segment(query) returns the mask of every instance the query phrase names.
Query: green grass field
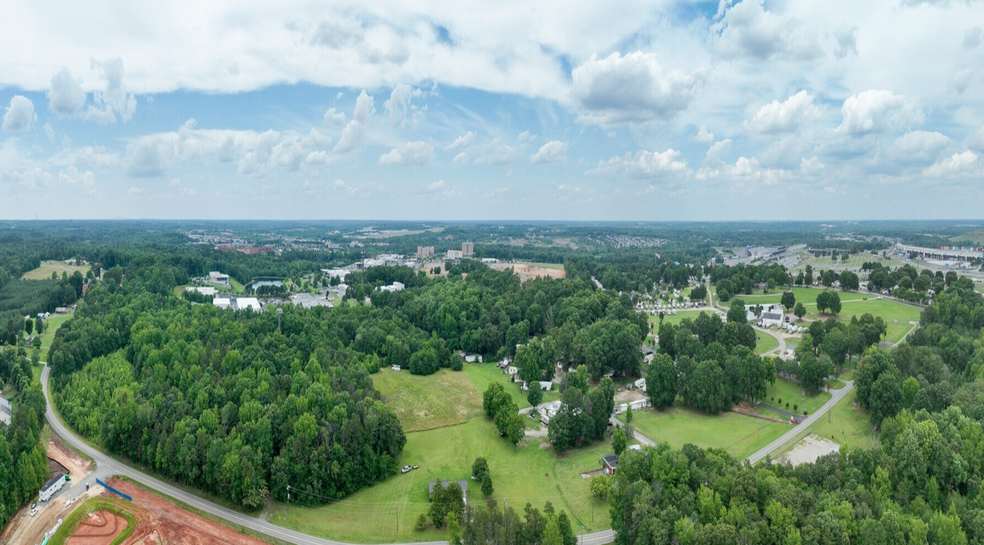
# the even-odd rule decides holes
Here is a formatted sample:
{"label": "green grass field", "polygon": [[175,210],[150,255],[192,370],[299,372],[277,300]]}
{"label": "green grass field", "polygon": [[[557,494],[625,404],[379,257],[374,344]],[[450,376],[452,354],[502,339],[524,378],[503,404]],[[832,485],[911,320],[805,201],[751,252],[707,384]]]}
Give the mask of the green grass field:
{"label": "green grass field", "polygon": [[407,370],[396,372],[387,367],[372,375],[373,384],[386,398],[388,406],[392,407],[400,421],[405,432],[419,431],[463,423],[483,414],[481,393],[476,389],[467,373],[442,369],[430,376],[419,376],[410,374]]}
{"label": "green grass field", "polygon": [[795,271],[804,270],[807,265],[812,266],[815,272],[819,270],[833,269],[840,270],[843,268],[860,269],[865,262],[876,262],[888,267],[896,267],[904,263],[891,257],[883,260],[879,251],[877,254],[866,252],[860,254],[850,255],[846,261],[842,261],[839,255],[836,261],[832,260],[830,256],[814,257],[809,257],[796,264],[791,270]]}
{"label": "green grass field", "polygon": [[135,531],[137,524],[137,518],[129,506],[128,502],[119,499],[111,498],[95,497],[87,500],[76,508],[65,520],[48,542],[49,545],[62,545],[68,542],[69,538],[83,520],[91,513],[99,511],[108,511],[123,517],[127,522],[127,527],[115,538],[108,545],[114,545],[125,542]]}
{"label": "green grass field", "polygon": [[861,409],[853,407],[856,397],[856,390],[846,395],[829,413],[810,426],[809,431],[823,436],[849,448],[870,448],[877,443],[871,426],[869,414]]}
{"label": "green grass field", "polygon": [[[658,443],[666,442],[675,448],[680,448],[687,442],[702,448],[723,448],[739,459],[746,457],[775,440],[790,429],[790,425],[759,419],[730,412],[712,416],[683,408],[673,407],[663,412],[648,409],[635,412],[632,426],[648,438]],[[624,414],[618,417],[624,421]]]}
{"label": "green grass field", "polygon": [[[469,479],[471,466],[476,456],[484,456],[488,461],[495,489],[493,497],[501,506],[504,501],[521,512],[527,502],[542,510],[544,503],[550,500],[557,510],[563,509],[573,516],[572,524],[576,530],[582,524],[592,532],[610,527],[607,503],[594,501],[590,494],[590,479],[581,477],[581,472],[599,469],[599,458],[611,452],[606,441],[557,457],[541,438],[516,449],[500,437],[491,421],[483,417],[474,419],[463,425],[407,434],[408,442],[399,461],[399,465],[418,464],[419,469],[395,477],[329,505],[309,507],[276,503],[270,508],[268,521],[313,535],[342,540],[364,542],[419,541],[445,539],[445,530],[414,531],[413,526],[417,518],[429,508],[427,489],[429,480]],[[478,484],[469,480],[468,503],[479,505],[483,500]]]}
{"label": "green grass field", "polygon": [[[729,301],[719,303],[725,307],[730,307],[731,302],[735,299],[739,298],[744,300],[746,304],[769,304],[780,303],[783,291],[791,291],[788,289],[778,288],[768,294],[754,293],[750,295],[741,294],[733,296]],[[793,287],[791,289],[797,302],[803,303],[807,310],[815,306],[817,296],[824,290],[816,288]],[[854,300],[860,300],[866,297],[873,297],[874,295],[864,292],[837,292],[842,302]]]}
{"label": "green grass field", "polygon": [[70,276],[77,270],[84,276],[90,269],[90,265],[78,266],[65,265],[63,261],[49,260],[43,261],[39,267],[23,274],[21,279],[30,280],[44,280],[51,279],[52,273],[56,273],[60,279],[63,272]]}
{"label": "green grass field", "polygon": [[[849,321],[855,315],[859,316],[866,313],[870,313],[875,316],[880,316],[886,323],[887,332],[885,338],[887,342],[898,342],[913,326],[908,322],[918,322],[921,314],[921,308],[890,299],[880,299],[870,298],[866,300],[856,300],[843,302],[841,313],[836,317],[841,321]],[[808,309],[807,319],[826,319],[830,316],[826,314],[821,315],[815,312],[815,307]]]}
{"label": "green grass field", "polygon": [[564,270],[564,264],[550,263],[534,262],[530,264],[536,267],[547,269],[558,270]]}
{"label": "green grass field", "polygon": [[[493,381],[502,383],[506,392],[512,396],[518,407],[522,409],[531,406],[526,399],[526,392],[522,391],[519,383],[510,382],[508,375],[503,374],[501,370],[493,363],[471,364],[465,363],[464,370],[470,378],[479,396],[477,400],[480,411],[482,403],[481,395]],[[552,390],[543,394],[543,401],[548,402],[559,398],[559,392]]]}
{"label": "green grass field", "polygon": [[757,340],[756,343],[756,347],[754,351],[756,354],[761,355],[771,351],[779,347],[779,341],[769,334],[756,331]]}
{"label": "green grass field", "polygon": [[[804,409],[810,414],[816,411],[825,403],[830,400],[831,396],[828,392],[820,392],[812,396],[806,396],[798,384],[781,378],[777,378],[776,383],[768,386],[766,396],[763,401],[781,409],[786,410],[784,405],[788,402],[790,406],[789,412],[793,412],[792,408],[794,404],[799,407],[796,413],[801,414]],[[765,414],[773,415],[776,413],[770,412]],[[778,405],[781,398],[782,406]]]}

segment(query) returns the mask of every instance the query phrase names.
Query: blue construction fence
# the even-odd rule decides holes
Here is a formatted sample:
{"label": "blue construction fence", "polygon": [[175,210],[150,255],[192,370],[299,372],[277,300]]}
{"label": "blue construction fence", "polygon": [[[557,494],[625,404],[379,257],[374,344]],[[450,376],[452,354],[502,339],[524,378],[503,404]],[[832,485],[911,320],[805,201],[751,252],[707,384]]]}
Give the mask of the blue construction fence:
{"label": "blue construction fence", "polygon": [[106,483],[97,478],[96,483],[102,486],[109,491],[114,493],[127,500],[132,502],[132,497],[128,495],[117,490]]}

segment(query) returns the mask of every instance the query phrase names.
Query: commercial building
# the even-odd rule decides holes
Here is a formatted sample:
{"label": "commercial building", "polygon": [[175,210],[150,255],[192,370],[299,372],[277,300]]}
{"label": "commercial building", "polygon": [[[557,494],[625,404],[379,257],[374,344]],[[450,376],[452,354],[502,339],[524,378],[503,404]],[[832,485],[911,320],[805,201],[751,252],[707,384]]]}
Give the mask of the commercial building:
{"label": "commercial building", "polygon": [[435,250],[433,246],[417,246],[416,256],[418,259],[425,260],[434,257]]}
{"label": "commercial building", "polygon": [[207,282],[226,286],[230,285],[230,276],[216,271],[209,272]]}
{"label": "commercial building", "polygon": [[464,255],[462,251],[456,250],[448,250],[446,254],[446,258],[450,260],[455,260],[462,259]]}
{"label": "commercial building", "polygon": [[386,286],[382,286],[376,289],[382,292],[393,292],[402,291],[406,286],[402,283],[394,281],[393,284]]}
{"label": "commercial building", "polygon": [[469,257],[474,255],[474,244],[471,242],[462,242],[462,255],[465,257]]}
{"label": "commercial building", "polygon": [[258,312],[262,311],[262,307],[258,299],[254,297],[215,297],[213,300],[213,305],[223,309],[231,309],[237,311],[245,310],[249,309]]}

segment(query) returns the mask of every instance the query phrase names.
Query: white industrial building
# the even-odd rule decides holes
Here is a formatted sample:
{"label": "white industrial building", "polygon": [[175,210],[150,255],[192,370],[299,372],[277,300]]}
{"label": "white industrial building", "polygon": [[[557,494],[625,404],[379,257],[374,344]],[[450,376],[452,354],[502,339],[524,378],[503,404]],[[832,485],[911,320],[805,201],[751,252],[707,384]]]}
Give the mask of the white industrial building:
{"label": "white industrial building", "polygon": [[220,272],[214,271],[210,271],[207,280],[207,282],[226,286],[230,286],[230,279],[229,275]]}
{"label": "white industrial building", "polygon": [[3,425],[9,426],[11,422],[12,412],[12,408],[10,402],[0,393],[0,424],[5,424]]}
{"label": "white industrial building", "polygon": [[231,309],[237,311],[245,310],[249,309],[258,312],[262,311],[262,307],[258,299],[254,297],[217,297],[213,299],[213,305],[222,309]]}
{"label": "white industrial building", "polygon": [[195,286],[185,288],[185,291],[198,293],[207,296],[215,296],[218,290],[214,287],[193,287]]}
{"label": "white industrial building", "polygon": [[395,292],[402,291],[406,286],[402,283],[394,281],[391,285],[378,287],[377,290],[381,292]]}

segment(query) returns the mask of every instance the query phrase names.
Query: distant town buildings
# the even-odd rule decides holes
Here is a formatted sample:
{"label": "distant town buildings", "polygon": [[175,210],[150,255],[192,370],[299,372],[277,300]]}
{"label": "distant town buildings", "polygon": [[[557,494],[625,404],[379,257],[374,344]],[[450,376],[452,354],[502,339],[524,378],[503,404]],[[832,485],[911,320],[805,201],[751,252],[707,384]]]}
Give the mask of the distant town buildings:
{"label": "distant town buildings", "polygon": [[462,242],[462,248],[461,252],[464,257],[470,257],[474,255],[474,244],[471,242]]}
{"label": "distant town buildings", "polygon": [[258,299],[254,297],[238,297],[231,296],[227,297],[215,297],[213,300],[213,305],[223,309],[231,309],[235,311],[250,310],[257,312],[262,311],[262,307]]}
{"label": "distant town buildings", "polygon": [[334,278],[338,278],[343,283],[350,271],[345,269],[321,269],[322,276],[330,279]]}
{"label": "distant town buildings", "polygon": [[448,250],[446,254],[446,258],[450,260],[455,260],[462,259],[463,255],[463,252],[458,250]]}
{"label": "distant town buildings", "polygon": [[382,286],[376,289],[381,292],[393,292],[402,291],[405,287],[404,283],[396,282],[394,280],[393,284],[386,286]]}
{"label": "distant town buildings", "polygon": [[425,260],[433,257],[435,251],[433,246],[418,246],[417,249],[416,256],[418,259]]}

